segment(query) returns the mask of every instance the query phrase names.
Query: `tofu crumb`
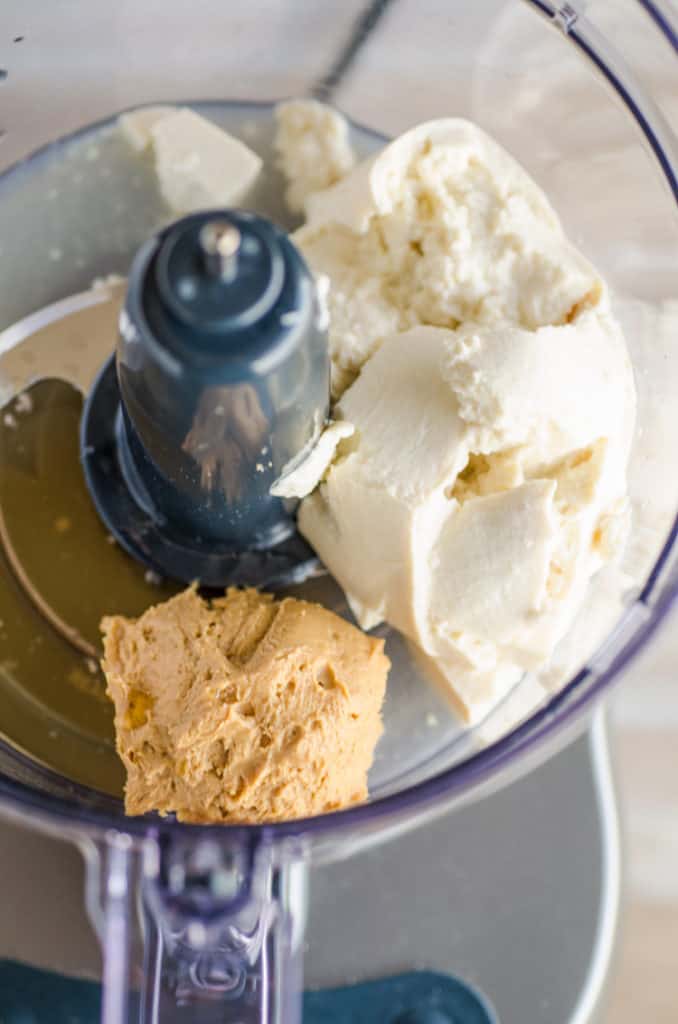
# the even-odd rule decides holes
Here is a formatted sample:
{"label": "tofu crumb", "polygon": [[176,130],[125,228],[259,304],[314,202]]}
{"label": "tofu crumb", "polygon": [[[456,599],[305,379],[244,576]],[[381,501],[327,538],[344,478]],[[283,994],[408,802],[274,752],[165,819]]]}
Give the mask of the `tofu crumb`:
{"label": "tofu crumb", "polygon": [[33,410],[33,400],[30,394],[26,392],[21,392],[16,398],[14,404],[14,410],[17,414],[22,415],[30,414]]}
{"label": "tofu crumb", "polygon": [[125,282],[125,278],[118,273],[112,272],[112,273],[94,278],[91,283],[90,287],[94,290],[113,287],[123,284]]}

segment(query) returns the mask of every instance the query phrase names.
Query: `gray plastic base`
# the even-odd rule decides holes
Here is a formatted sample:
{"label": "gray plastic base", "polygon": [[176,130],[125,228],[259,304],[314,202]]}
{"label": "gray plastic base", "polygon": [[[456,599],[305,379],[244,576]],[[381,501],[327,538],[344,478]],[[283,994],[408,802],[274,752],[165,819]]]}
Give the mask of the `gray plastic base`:
{"label": "gray plastic base", "polygon": [[[307,987],[333,987],[417,969],[453,974],[477,988],[496,1009],[501,1024],[583,1024],[592,1019],[602,993],[613,948],[619,898],[619,853],[616,818],[602,719],[589,732],[536,771],[493,796],[394,841],[337,864],[313,870],[305,966]],[[83,872],[78,852],[71,847],[4,823],[0,829],[0,870],[3,913],[0,917],[0,955],[69,974],[98,977],[99,953],[83,907]]]}
{"label": "gray plastic base", "polygon": [[305,961],[306,979],[321,987],[387,975],[408,968],[439,970],[467,981],[488,997],[504,1024],[583,1024],[591,1020],[603,988],[614,945],[620,882],[618,829],[603,720],[600,716],[590,731],[536,771],[493,796],[397,840],[339,864],[317,870],[312,876],[308,950]]}

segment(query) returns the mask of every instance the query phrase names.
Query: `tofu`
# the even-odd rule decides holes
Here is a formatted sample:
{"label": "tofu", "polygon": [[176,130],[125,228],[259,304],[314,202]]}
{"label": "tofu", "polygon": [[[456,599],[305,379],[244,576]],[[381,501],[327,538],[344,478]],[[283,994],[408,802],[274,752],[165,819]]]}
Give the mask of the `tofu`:
{"label": "tofu", "polygon": [[189,108],[151,107],[120,116],[120,127],[125,138],[136,151],[142,152],[150,147],[153,153],[160,191],[171,210],[179,215],[217,207],[237,206],[241,204],[259,176],[262,166],[261,158],[240,141]]}

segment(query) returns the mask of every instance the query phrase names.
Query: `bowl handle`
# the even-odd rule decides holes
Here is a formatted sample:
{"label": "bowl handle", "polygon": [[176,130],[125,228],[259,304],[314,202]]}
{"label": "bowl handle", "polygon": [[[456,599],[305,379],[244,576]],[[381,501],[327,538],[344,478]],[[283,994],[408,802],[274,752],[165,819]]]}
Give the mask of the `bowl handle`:
{"label": "bowl handle", "polygon": [[156,1024],[230,1021],[241,1024],[301,1024],[302,950],[307,900],[307,852],[303,843],[294,839],[272,843],[264,834],[234,827],[233,839],[211,838],[207,829],[191,834],[145,836],[142,840],[122,832],[109,832],[101,841],[84,843],[87,868],[87,908],[103,947],[102,1024]]}

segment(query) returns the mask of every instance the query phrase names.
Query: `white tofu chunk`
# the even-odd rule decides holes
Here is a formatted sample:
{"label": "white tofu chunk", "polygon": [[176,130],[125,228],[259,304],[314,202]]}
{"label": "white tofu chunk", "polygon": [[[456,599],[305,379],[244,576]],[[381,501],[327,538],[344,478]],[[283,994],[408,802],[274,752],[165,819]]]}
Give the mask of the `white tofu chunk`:
{"label": "white tofu chunk", "polygon": [[156,171],[161,192],[168,205],[175,213],[185,214],[215,207],[236,206],[242,203],[262,169],[262,159],[240,141],[204,117],[187,108],[149,107],[120,116],[120,126],[124,136],[137,151],[142,152],[151,144],[154,154]]}

